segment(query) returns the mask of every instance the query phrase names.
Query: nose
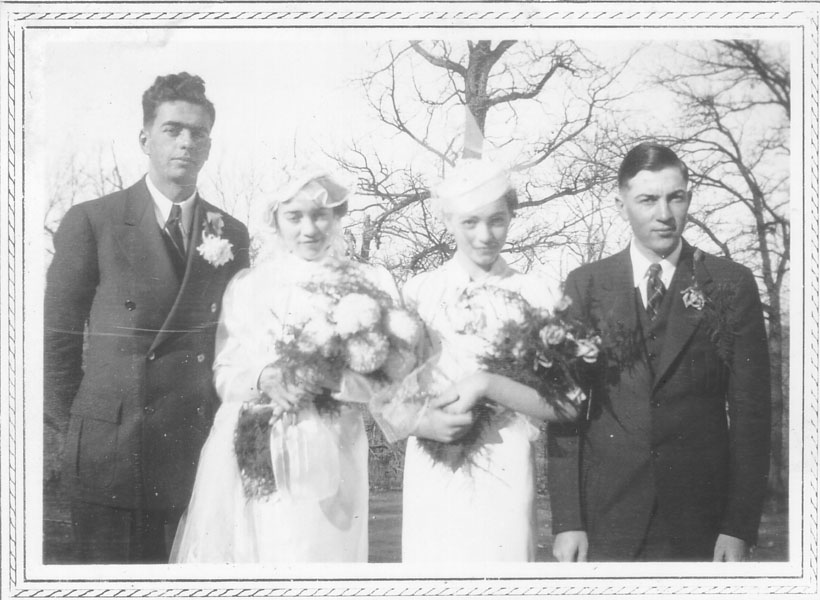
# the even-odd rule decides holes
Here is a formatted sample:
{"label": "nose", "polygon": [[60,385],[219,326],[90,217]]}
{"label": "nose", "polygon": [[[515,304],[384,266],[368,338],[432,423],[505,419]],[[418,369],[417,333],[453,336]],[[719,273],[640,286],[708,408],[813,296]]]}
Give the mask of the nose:
{"label": "nose", "polygon": [[668,222],[672,218],[672,214],[670,208],[669,202],[665,199],[661,199],[657,202],[656,211],[656,217],[658,221],[664,222]]}
{"label": "nose", "polygon": [[187,149],[193,147],[193,136],[191,132],[187,129],[183,128],[178,135],[177,140],[181,148]]}
{"label": "nose", "polygon": [[488,225],[484,223],[478,223],[476,230],[476,236],[479,241],[483,243],[487,243],[493,240],[493,236],[490,229]]}
{"label": "nose", "polygon": [[318,230],[318,228],[313,218],[303,218],[301,225],[301,231],[303,235],[307,237],[311,237],[315,235]]}

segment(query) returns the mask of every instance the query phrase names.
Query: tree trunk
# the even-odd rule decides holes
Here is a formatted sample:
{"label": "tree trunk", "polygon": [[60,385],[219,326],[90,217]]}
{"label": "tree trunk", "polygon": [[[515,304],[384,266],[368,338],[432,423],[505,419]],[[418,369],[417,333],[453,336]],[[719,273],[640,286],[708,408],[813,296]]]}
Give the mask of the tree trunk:
{"label": "tree trunk", "polygon": [[788,405],[784,400],[786,396],[784,392],[784,366],[782,324],[780,310],[780,303],[778,295],[771,295],[770,300],[769,330],[768,343],[770,356],[771,374],[771,394],[772,446],[770,462],[769,495],[773,508],[778,512],[786,511],[788,496]]}

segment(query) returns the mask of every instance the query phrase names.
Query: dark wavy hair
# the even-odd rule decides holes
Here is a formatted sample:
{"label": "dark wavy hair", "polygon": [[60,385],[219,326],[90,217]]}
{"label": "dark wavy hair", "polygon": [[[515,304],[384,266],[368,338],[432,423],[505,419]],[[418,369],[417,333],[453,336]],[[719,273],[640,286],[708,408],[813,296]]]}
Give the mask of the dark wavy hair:
{"label": "dark wavy hair", "polygon": [[152,86],[145,91],[142,98],[143,118],[143,124],[147,126],[154,122],[159,105],[165,102],[183,101],[201,106],[209,113],[212,127],[215,120],[215,107],[205,95],[205,84],[203,78],[184,72],[176,74],[171,74],[157,77]]}
{"label": "dark wavy hair", "polygon": [[644,142],[632,148],[623,159],[618,172],[618,182],[619,188],[624,188],[635,175],[642,170],[657,171],[670,167],[679,168],[685,182],[689,180],[689,169],[671,148],[656,143]]}

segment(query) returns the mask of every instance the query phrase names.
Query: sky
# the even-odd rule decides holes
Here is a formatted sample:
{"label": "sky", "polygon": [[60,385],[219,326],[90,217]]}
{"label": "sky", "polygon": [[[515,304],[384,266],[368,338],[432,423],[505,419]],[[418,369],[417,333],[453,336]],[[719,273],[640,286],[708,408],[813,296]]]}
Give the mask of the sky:
{"label": "sky", "polygon": [[[242,29],[223,27],[208,29],[116,29],[110,28],[32,29],[27,32],[25,61],[26,83],[26,196],[35,222],[41,222],[51,194],[54,177],[71,159],[82,165],[110,165],[115,159],[128,186],[145,172],[146,160],[137,143],[142,118],[140,97],[157,75],[185,70],[202,76],[217,111],[211,156],[200,177],[200,187],[207,199],[210,183],[221,176],[252,173],[260,179],[263,197],[274,191],[278,171],[295,162],[328,162],[322,154],[346,149],[353,140],[378,140],[387,152],[408,152],[407,161],[412,161],[412,146],[399,144],[396,135],[384,131],[374,119],[358,79],[375,65],[376,50],[388,40],[451,36],[466,38],[486,36],[486,32],[460,32],[366,29]],[[670,58],[659,42],[669,41],[668,31],[646,29],[639,34],[615,29],[575,30],[570,34],[600,60],[615,66],[637,45],[659,43],[640,55],[619,83],[622,90],[638,90],[642,72],[663,65]],[[645,93],[634,106],[642,120],[656,122],[660,130],[673,109],[660,92]],[[566,39],[569,34],[559,29],[514,33],[544,39]],[[712,37],[713,31],[681,31],[679,38]],[[732,36],[758,37],[762,30],[732,30]],[[769,29],[770,34],[782,37],[784,33]]]}

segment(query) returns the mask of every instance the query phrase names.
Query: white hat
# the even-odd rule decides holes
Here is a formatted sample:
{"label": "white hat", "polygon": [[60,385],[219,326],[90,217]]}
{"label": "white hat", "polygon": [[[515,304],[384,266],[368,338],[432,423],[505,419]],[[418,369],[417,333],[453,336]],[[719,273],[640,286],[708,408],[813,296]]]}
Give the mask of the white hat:
{"label": "white hat", "polygon": [[513,188],[508,171],[500,166],[485,159],[463,159],[456,165],[440,184],[432,190],[432,196],[443,214],[464,213],[495,201],[502,197],[507,192]]}
{"label": "white hat", "polygon": [[281,204],[288,202],[301,193],[305,194],[312,200],[323,207],[334,208],[343,204],[349,200],[351,196],[350,190],[338,181],[326,171],[320,168],[312,167],[299,170],[274,196],[266,210],[266,221],[272,226],[275,222],[275,214]]}

